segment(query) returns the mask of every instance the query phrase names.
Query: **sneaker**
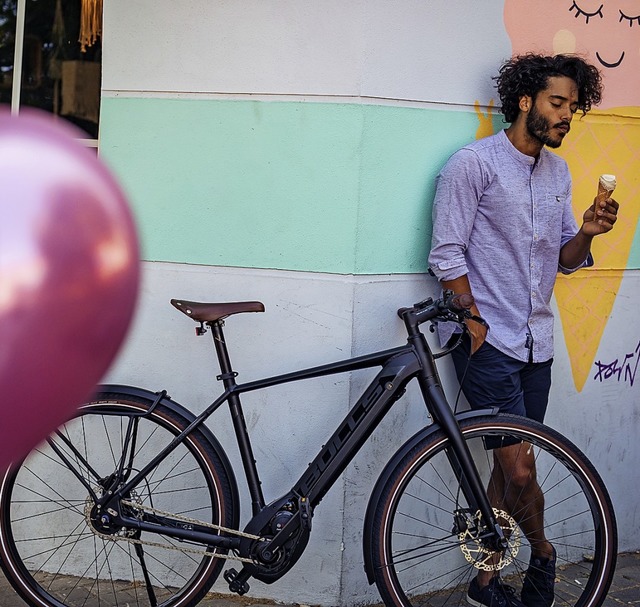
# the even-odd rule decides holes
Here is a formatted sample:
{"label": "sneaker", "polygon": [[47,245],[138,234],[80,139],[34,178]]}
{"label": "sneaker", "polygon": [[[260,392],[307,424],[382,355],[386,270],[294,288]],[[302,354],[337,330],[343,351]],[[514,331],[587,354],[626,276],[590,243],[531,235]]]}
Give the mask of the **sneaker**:
{"label": "sneaker", "polygon": [[488,585],[482,588],[478,586],[477,578],[473,579],[469,587],[467,597],[467,602],[475,607],[525,607],[521,601],[516,598],[515,589],[510,586],[503,584],[499,577],[494,577]]}
{"label": "sneaker", "polygon": [[532,556],[524,580],[521,595],[522,602],[528,607],[553,607],[555,601],[554,594],[554,590],[556,570],[556,552],[554,548],[553,557],[550,559],[536,558]]}

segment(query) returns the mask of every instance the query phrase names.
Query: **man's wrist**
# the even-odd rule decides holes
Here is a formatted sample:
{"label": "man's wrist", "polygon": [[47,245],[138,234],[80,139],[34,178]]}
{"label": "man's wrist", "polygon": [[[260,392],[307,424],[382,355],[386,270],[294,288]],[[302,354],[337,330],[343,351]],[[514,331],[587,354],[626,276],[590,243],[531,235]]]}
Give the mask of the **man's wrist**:
{"label": "man's wrist", "polygon": [[595,235],[591,234],[587,234],[585,231],[585,223],[583,223],[578,232],[575,236],[578,236],[584,241],[586,245],[590,247],[592,241]]}

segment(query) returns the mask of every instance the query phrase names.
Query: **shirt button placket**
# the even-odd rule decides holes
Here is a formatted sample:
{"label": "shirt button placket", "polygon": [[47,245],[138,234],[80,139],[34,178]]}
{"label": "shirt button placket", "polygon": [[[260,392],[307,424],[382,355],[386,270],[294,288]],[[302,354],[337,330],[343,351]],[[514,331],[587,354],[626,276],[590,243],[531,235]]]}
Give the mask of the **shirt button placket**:
{"label": "shirt button placket", "polygon": [[530,179],[531,206],[532,210],[531,217],[532,222],[531,227],[532,232],[531,255],[530,288],[531,313],[527,325],[529,334],[528,343],[528,348],[530,348],[530,356],[533,356],[533,348],[536,338],[536,333],[533,320],[536,318],[536,314],[539,303],[537,299],[535,285],[539,283],[539,272],[538,253],[539,243],[538,208],[533,168]]}

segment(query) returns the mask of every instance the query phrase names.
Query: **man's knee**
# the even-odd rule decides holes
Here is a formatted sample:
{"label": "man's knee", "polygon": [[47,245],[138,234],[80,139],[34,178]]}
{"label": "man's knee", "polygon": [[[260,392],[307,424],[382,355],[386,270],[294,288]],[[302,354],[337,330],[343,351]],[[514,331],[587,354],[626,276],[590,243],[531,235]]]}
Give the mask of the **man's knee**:
{"label": "man's knee", "polygon": [[535,469],[536,468],[522,465],[517,465],[513,471],[510,481],[513,486],[519,490],[522,491],[529,487],[536,480]]}
{"label": "man's knee", "polygon": [[496,458],[502,470],[506,490],[509,486],[520,491],[526,490],[536,479],[535,462],[530,446],[526,443],[522,443],[514,445],[496,450]]}

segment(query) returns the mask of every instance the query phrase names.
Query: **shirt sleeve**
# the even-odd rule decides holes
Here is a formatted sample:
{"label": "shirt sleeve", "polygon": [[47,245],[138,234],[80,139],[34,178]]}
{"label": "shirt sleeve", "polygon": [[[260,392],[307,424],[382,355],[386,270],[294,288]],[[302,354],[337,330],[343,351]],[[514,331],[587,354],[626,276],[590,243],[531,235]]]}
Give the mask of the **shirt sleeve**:
{"label": "shirt sleeve", "polygon": [[[563,219],[561,243],[561,248],[575,236],[579,230],[575,217],[573,213],[571,193],[571,182],[569,176],[569,185],[567,194],[565,198],[565,204],[563,212]],[[558,271],[566,275],[570,274],[584,267],[592,267],[594,264],[594,260],[590,252],[586,259],[574,268],[567,268],[558,263]]]}
{"label": "shirt sleeve", "polygon": [[472,150],[462,148],[451,157],[436,179],[436,191],[432,210],[433,228],[431,249],[428,260],[429,267],[439,280],[452,280],[468,273],[465,255],[474,223],[479,201],[484,189],[483,169],[480,160]]}

